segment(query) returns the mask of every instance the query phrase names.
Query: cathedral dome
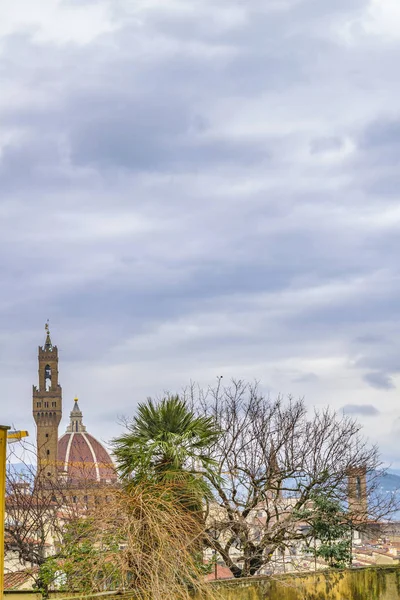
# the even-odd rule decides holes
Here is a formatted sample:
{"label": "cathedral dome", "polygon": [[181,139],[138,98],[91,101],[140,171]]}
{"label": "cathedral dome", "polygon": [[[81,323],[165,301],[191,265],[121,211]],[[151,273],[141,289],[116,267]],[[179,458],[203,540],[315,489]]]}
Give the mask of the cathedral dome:
{"label": "cathedral dome", "polygon": [[114,465],[110,456],[102,444],[87,432],[82,420],[82,413],[79,407],[77,398],[75,398],[74,407],[70,414],[70,423],[67,428],[66,433],[59,438],[58,443],[58,469],[60,473],[70,481],[76,483],[85,481],[106,483],[115,482],[117,478]]}

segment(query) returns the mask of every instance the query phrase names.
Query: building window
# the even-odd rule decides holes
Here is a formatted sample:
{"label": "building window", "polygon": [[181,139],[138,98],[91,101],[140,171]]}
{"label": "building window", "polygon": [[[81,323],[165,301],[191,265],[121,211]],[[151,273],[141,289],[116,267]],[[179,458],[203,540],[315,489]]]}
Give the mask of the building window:
{"label": "building window", "polygon": [[88,501],[88,496],[86,495],[84,495],[84,502],[87,503]]}
{"label": "building window", "polygon": [[47,408],[49,407],[49,402],[44,402],[44,407]]}
{"label": "building window", "polygon": [[56,407],[56,403],[54,400],[52,403],[52,407]]}
{"label": "building window", "polygon": [[41,408],[41,402],[37,402],[37,408]]}
{"label": "building window", "polygon": [[46,451],[47,455],[50,455],[50,450],[48,450]]}
{"label": "building window", "polygon": [[77,503],[77,498],[78,497],[74,496],[72,498],[73,503]]}
{"label": "building window", "polygon": [[357,499],[361,499],[361,478],[358,476],[356,479],[356,495]]}
{"label": "building window", "polygon": [[45,437],[48,438],[49,436],[48,432],[47,434],[46,432]]}
{"label": "building window", "polygon": [[47,475],[50,476],[51,476],[51,472],[47,472]]}

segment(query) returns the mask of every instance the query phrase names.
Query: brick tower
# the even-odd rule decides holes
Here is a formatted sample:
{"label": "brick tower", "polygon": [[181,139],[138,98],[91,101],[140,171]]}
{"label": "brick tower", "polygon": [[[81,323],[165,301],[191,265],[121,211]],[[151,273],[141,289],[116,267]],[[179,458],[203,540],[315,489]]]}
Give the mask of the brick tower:
{"label": "brick tower", "polygon": [[366,519],[368,515],[368,502],[367,479],[367,472],[365,466],[361,466],[357,467],[352,467],[347,470],[348,484],[348,504],[349,510],[352,514],[360,519]]}
{"label": "brick tower", "polygon": [[52,345],[48,323],[45,325],[46,337],[44,346],[38,348],[38,367],[39,383],[38,387],[33,386],[33,415],[37,428],[37,451],[38,469],[37,473],[40,478],[56,480],[57,474],[58,428],[62,414],[62,391],[58,381],[58,348]]}

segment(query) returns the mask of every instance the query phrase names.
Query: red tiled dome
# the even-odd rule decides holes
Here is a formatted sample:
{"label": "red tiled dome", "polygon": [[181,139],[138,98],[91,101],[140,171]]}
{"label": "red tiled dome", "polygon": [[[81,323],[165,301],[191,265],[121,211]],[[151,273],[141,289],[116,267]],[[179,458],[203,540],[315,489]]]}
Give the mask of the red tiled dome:
{"label": "red tiled dome", "polygon": [[102,445],[91,435],[85,432],[67,432],[58,440],[58,454],[59,470],[67,475],[67,478],[75,481],[84,479],[92,481],[104,482],[115,481],[116,477],[114,466],[108,453]]}
{"label": "red tiled dome", "polygon": [[111,458],[106,450],[100,442],[87,432],[82,422],[82,414],[78,405],[77,398],[72,413],[71,411],[70,423],[65,434],[61,436],[58,442],[58,470],[71,481],[76,482],[84,480],[102,482],[112,482],[117,480],[114,465]]}

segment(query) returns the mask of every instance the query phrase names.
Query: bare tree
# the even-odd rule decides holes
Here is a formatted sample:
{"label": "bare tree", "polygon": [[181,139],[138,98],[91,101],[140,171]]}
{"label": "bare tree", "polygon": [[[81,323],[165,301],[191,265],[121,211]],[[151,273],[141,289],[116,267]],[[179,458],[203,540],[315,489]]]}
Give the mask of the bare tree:
{"label": "bare tree", "polygon": [[[212,415],[223,433],[209,453],[219,464],[214,476],[208,476],[214,495],[214,501],[208,505],[208,533],[206,544],[220,555],[235,577],[254,575],[269,565],[276,553],[291,549],[302,540],[307,541],[310,534],[310,509],[316,496],[338,500],[345,508],[349,526],[360,529],[385,518],[398,508],[397,497],[379,494],[379,478],[382,470],[377,447],[369,445],[361,435],[359,423],[348,417],[336,414],[328,408],[308,414],[304,401],[290,398],[285,402],[280,398],[272,400],[261,393],[258,385],[235,381],[224,387],[219,379],[218,385],[205,391],[192,387],[185,392],[187,400],[200,407],[201,412]],[[361,472],[367,488],[348,503],[348,474]],[[307,513],[307,524],[303,519]]]}

